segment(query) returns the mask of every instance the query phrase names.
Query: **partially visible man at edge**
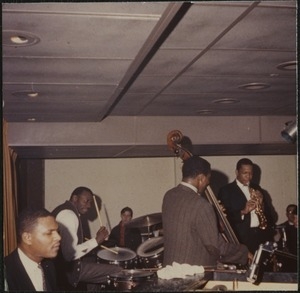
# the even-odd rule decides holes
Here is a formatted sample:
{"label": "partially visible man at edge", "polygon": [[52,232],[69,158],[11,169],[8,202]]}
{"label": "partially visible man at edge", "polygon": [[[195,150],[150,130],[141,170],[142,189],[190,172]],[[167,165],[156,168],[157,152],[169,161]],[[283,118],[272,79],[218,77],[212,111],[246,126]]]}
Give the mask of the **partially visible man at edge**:
{"label": "partially visible man at edge", "polygon": [[58,225],[55,219],[50,212],[44,209],[25,209],[20,214],[17,220],[17,239],[18,247],[4,259],[5,267],[5,275],[9,291],[57,291],[56,277],[54,265],[51,259],[56,257],[59,249],[61,237],[58,233]]}

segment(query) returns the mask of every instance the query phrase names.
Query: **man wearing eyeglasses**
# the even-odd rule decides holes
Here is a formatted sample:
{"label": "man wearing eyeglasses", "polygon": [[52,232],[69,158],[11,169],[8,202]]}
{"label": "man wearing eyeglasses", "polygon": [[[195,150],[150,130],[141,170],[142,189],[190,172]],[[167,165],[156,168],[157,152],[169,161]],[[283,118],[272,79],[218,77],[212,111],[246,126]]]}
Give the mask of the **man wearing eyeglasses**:
{"label": "man wearing eyeglasses", "polygon": [[[286,208],[286,212],[287,220],[281,224],[277,226],[280,236],[278,243],[278,248],[283,251],[287,253],[292,255],[297,256],[297,242],[298,222],[297,209],[297,205],[293,204],[289,204]],[[297,272],[297,263],[296,258],[286,257],[278,257],[278,261],[283,264],[282,265],[281,271],[286,272]]]}

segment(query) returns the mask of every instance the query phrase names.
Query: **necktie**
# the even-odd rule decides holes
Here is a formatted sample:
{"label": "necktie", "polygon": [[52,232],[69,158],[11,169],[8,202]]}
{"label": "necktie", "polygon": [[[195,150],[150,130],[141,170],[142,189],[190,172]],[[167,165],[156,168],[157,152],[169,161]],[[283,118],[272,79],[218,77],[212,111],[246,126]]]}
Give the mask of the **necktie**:
{"label": "necktie", "polygon": [[125,232],[125,228],[123,224],[121,224],[120,231],[120,236],[119,245],[122,247],[126,246],[125,245],[125,234],[124,236]]}
{"label": "necktie", "polygon": [[47,291],[46,281],[45,278],[44,271],[40,263],[39,262],[38,267],[41,271],[42,278],[43,290],[43,291]]}

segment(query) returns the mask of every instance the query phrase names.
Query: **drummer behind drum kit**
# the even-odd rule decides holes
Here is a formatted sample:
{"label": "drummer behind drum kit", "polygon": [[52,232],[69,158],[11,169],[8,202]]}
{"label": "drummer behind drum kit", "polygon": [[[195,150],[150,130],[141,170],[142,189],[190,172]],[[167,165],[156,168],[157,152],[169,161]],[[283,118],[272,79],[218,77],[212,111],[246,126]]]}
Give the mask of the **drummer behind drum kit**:
{"label": "drummer behind drum kit", "polygon": [[113,247],[109,249],[102,249],[98,251],[97,255],[99,262],[111,264],[115,264],[121,266],[124,270],[119,273],[109,276],[108,281],[108,285],[113,289],[118,290],[116,291],[130,290],[142,282],[154,280],[157,270],[162,267],[164,249],[162,236],[151,237],[152,234],[150,228],[154,226],[162,223],[162,213],[154,213],[130,220],[131,221],[125,225],[130,228],[147,228],[148,232],[148,239],[143,242],[138,248],[136,252],[133,251],[127,248],[117,247]]}

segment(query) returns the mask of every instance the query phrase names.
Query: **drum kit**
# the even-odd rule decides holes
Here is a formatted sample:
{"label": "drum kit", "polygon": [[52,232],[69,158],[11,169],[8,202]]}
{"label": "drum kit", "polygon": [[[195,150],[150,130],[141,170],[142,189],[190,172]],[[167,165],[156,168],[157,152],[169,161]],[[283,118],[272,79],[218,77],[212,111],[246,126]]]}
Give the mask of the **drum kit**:
{"label": "drum kit", "polygon": [[99,262],[119,265],[124,269],[119,273],[108,276],[108,284],[109,288],[118,291],[130,291],[138,285],[142,283],[152,281],[156,276],[156,271],[162,267],[164,249],[162,236],[155,237],[151,237],[150,229],[154,226],[162,223],[162,213],[153,213],[155,214],[150,214],[131,220],[126,226],[130,228],[147,228],[148,232],[148,237],[138,248],[136,252],[133,251],[127,248],[115,247],[108,249],[102,249],[98,251],[97,255]]}

